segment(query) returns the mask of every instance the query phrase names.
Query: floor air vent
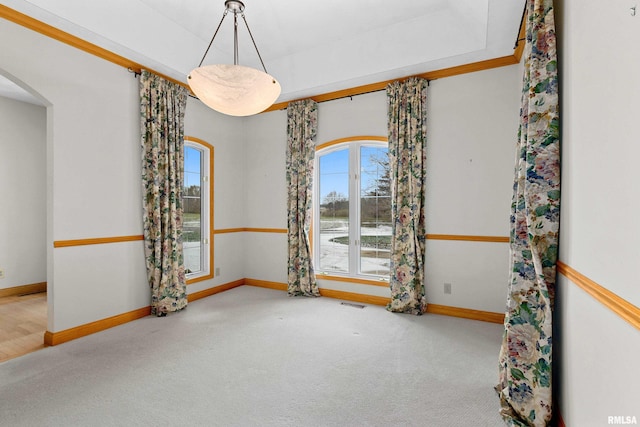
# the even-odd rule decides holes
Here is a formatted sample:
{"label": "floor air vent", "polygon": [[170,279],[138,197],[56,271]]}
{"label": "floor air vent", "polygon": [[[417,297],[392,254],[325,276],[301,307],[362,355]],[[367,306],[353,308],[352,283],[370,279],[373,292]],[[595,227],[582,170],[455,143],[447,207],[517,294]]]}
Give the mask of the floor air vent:
{"label": "floor air vent", "polygon": [[365,305],[353,303],[343,302],[342,302],[339,304],[352,307],[361,309],[365,308]]}

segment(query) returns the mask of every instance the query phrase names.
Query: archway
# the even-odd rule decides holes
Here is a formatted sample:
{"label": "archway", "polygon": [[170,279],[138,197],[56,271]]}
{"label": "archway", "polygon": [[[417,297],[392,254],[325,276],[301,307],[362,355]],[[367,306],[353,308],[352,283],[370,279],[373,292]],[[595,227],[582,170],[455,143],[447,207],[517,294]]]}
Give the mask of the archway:
{"label": "archway", "polygon": [[44,346],[44,335],[52,309],[46,297],[48,288],[52,285],[48,274],[51,256],[49,228],[50,220],[49,192],[51,187],[47,180],[49,165],[47,133],[49,103],[30,87],[0,69],[0,193],[7,207],[0,212],[0,315],[4,317],[0,331],[0,360],[16,357]]}

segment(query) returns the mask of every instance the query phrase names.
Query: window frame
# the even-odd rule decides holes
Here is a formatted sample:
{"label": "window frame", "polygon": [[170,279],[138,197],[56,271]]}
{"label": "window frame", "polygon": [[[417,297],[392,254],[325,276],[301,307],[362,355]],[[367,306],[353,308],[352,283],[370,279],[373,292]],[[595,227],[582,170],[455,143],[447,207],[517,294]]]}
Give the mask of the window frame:
{"label": "window frame", "polygon": [[201,248],[204,248],[204,255],[201,250],[201,270],[197,272],[185,274],[186,282],[187,285],[205,280],[213,279],[214,275],[214,246],[213,242],[214,210],[214,147],[202,139],[190,136],[184,136],[184,148],[190,147],[196,149],[202,153],[201,160],[201,189],[200,193],[201,201]]}
{"label": "window frame", "polygon": [[[364,274],[360,272],[360,266],[361,246],[359,241],[360,229],[360,211],[361,207],[360,198],[361,146],[383,146],[388,148],[388,138],[381,136],[355,136],[342,138],[317,145],[315,149],[312,206],[312,221],[310,234],[312,257],[317,278],[323,280],[331,280],[388,287],[389,275]],[[349,267],[347,272],[329,271],[320,270],[320,238],[319,234],[320,226],[320,207],[321,203],[319,191],[320,181],[320,157],[346,148],[349,150],[349,240]],[[352,202],[352,194],[356,195],[357,202]]]}

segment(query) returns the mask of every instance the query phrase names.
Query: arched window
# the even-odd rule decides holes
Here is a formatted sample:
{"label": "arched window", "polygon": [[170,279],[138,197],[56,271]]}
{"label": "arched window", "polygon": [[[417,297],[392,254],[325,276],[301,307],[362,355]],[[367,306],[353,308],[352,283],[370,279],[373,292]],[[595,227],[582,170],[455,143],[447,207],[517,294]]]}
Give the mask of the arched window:
{"label": "arched window", "polygon": [[319,278],[326,276],[341,276],[374,280],[388,279],[391,231],[391,194],[388,153],[388,146],[386,139],[377,137],[363,137],[363,139],[355,138],[347,138],[318,146],[315,160],[313,242],[314,266]]}
{"label": "arched window", "polygon": [[213,211],[212,207],[213,195],[213,147],[205,142],[194,137],[185,137],[184,152],[183,225],[183,249],[184,261],[187,283],[191,283],[212,278],[213,264],[213,252],[211,234],[213,223]]}

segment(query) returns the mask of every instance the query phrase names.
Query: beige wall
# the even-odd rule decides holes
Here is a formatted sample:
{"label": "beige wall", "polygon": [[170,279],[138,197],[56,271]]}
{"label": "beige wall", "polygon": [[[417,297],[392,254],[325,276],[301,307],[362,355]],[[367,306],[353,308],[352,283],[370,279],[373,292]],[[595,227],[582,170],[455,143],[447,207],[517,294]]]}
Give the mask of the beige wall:
{"label": "beige wall", "polygon": [[[640,224],[637,213],[640,208],[640,191],[636,164],[640,154],[639,108],[640,104],[640,56],[638,49],[640,38],[640,16],[630,16],[631,2],[602,2],[595,0],[566,0],[557,2],[556,17],[558,24],[561,85],[562,151],[562,197],[560,239],[560,261],[637,307],[640,303],[638,263],[640,259]],[[640,332],[565,277],[560,275],[556,319],[555,361],[558,372],[560,410],[567,426],[607,426],[609,416],[634,416],[640,420],[640,363]]]}
{"label": "beige wall", "polygon": [[0,289],[32,284],[46,282],[46,111],[44,107],[7,98],[0,97],[0,206],[0,269],[4,270],[4,278],[0,280]]}

